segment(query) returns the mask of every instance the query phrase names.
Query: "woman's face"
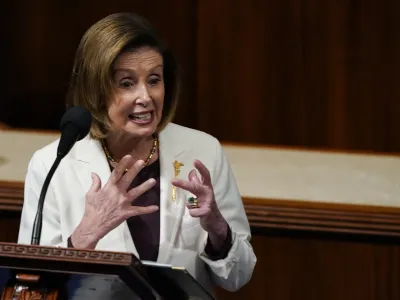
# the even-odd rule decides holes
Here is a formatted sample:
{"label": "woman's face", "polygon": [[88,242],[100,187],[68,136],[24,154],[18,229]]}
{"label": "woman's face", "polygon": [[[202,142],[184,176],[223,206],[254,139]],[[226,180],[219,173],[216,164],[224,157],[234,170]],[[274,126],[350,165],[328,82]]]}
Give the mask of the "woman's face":
{"label": "woman's face", "polygon": [[108,111],[108,115],[112,122],[112,126],[115,131],[128,134],[134,137],[144,137],[152,135],[156,131],[157,125],[161,121],[165,91],[164,87],[163,68],[163,59],[159,52],[149,47],[142,47],[134,51],[122,53],[116,60],[114,66],[114,72],[115,92],[109,104]]}

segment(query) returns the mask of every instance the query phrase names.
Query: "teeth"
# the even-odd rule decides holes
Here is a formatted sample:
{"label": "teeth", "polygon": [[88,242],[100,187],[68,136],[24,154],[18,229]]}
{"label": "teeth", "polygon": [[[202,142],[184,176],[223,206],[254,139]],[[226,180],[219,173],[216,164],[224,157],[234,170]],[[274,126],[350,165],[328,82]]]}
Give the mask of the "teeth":
{"label": "teeth", "polygon": [[149,120],[151,117],[151,113],[148,113],[144,114],[136,115],[132,114],[133,118],[139,120]]}

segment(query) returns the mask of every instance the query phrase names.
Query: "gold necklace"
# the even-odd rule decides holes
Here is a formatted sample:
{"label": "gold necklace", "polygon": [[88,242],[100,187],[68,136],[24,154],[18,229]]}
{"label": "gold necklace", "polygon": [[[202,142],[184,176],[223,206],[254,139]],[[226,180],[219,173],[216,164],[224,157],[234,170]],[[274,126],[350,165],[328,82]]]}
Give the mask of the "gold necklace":
{"label": "gold necklace", "polygon": [[[158,141],[158,137],[156,133],[154,134],[153,135],[153,145],[151,149],[148,157],[145,162],[145,165],[143,166],[147,166],[151,160],[154,154],[157,149]],[[103,149],[110,164],[117,164],[116,160],[112,157],[108,149],[105,139],[102,139],[101,141]],[[128,171],[128,169],[124,170],[127,171]]]}

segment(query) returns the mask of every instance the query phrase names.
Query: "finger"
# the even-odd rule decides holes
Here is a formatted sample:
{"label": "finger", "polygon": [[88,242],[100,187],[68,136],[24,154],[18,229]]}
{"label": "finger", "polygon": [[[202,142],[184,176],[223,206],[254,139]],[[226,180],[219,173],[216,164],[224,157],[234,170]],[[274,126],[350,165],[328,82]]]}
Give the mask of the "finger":
{"label": "finger", "polygon": [[155,212],[159,210],[159,207],[155,205],[150,205],[152,206],[142,207],[138,206],[134,206],[130,207],[129,212],[129,216],[136,216],[145,214],[149,214]]}
{"label": "finger", "polygon": [[171,180],[172,185],[177,186],[175,187],[181,188],[197,196],[198,196],[200,190],[199,189],[200,186],[197,184],[193,182],[174,178],[174,179]]}
{"label": "finger", "polygon": [[132,163],[132,157],[129,155],[125,155],[115,167],[111,174],[109,181],[112,184],[117,184],[122,177],[125,171]]}
{"label": "finger", "polygon": [[202,209],[201,211],[200,207],[197,207],[193,208],[187,201],[186,205],[187,209],[188,207],[189,213],[192,217],[200,217],[202,214]]}
{"label": "finger", "polygon": [[201,175],[202,176],[202,180],[203,184],[208,185],[206,186],[210,186],[212,185],[210,173],[208,169],[206,167],[201,161],[197,160],[195,160],[194,163],[194,165],[197,169]]}
{"label": "finger", "polygon": [[101,180],[99,176],[95,173],[91,173],[92,183],[90,188],[88,192],[89,193],[93,193],[98,192],[101,188]]}
{"label": "finger", "polygon": [[143,160],[139,160],[135,162],[121,178],[118,183],[118,185],[122,190],[126,191],[129,187],[134,179],[137,175],[143,168],[145,164]]}
{"label": "finger", "polygon": [[145,192],[149,190],[155,185],[156,181],[154,178],[152,178],[148,180],[136,187],[131,189],[127,194],[128,201],[132,202],[133,201],[141,195],[145,193]]}
{"label": "finger", "polygon": [[188,176],[189,180],[190,181],[200,185],[201,184],[201,180],[199,178],[197,174],[197,171],[193,169],[194,170],[191,170]]}
{"label": "finger", "polygon": [[186,206],[190,211],[191,209],[191,211],[200,209],[200,206],[198,202],[198,207],[193,207],[191,203],[188,201],[186,201]]}

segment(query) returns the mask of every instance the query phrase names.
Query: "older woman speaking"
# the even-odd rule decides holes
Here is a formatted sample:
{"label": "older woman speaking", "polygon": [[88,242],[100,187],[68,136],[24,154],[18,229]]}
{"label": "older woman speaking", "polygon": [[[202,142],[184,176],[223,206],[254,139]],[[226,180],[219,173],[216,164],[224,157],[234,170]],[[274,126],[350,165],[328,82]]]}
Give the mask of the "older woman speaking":
{"label": "older woman speaking", "polygon": [[[257,259],[249,242],[251,236],[248,222],[233,174],[219,142],[208,134],[171,123],[177,103],[180,82],[177,65],[171,53],[161,42],[156,32],[147,21],[135,14],[120,13],[108,16],[93,25],[84,35],[77,50],[67,100],[69,106],[83,106],[92,113],[93,121],[89,135],[75,144],[61,163],[53,178],[47,193],[43,214],[43,229],[40,244],[90,249],[131,252],[143,260],[150,260],[185,267],[192,276],[212,293],[213,283],[231,291],[237,290],[249,281]],[[25,197],[19,235],[19,243],[29,244],[33,222],[43,181],[55,158],[58,140],[34,153],[28,167],[25,185]]]}

